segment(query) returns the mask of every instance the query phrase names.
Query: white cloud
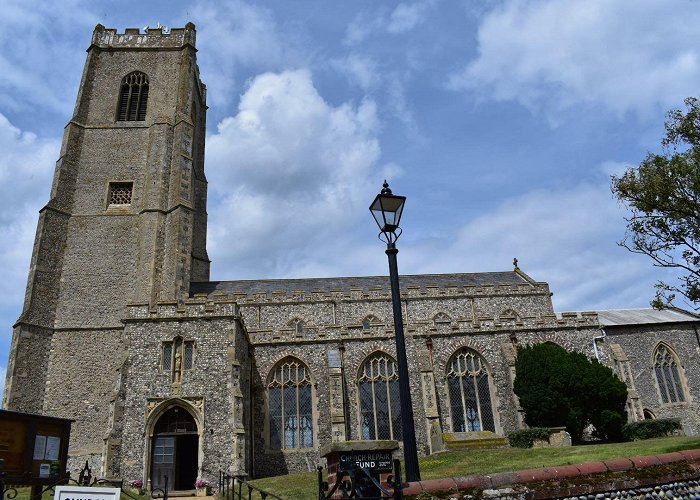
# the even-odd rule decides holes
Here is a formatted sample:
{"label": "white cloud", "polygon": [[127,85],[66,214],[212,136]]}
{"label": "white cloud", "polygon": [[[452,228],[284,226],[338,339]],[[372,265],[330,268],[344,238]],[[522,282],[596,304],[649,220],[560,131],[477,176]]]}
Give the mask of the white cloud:
{"label": "white cloud", "polygon": [[58,10],[52,2],[27,2],[20,0],[6,0],[3,4],[0,20],[0,46],[4,47],[0,55],[0,107],[5,113],[9,111],[26,113],[28,105],[39,106],[64,114],[71,113],[74,101],[65,97],[74,94],[74,90],[80,80],[81,66],[85,58],[84,54],[76,51],[72,43],[73,35],[89,34],[95,23],[95,17],[86,6],[75,0],[66,0]]}
{"label": "white cloud", "polygon": [[16,292],[25,288],[28,266],[31,255],[38,210],[48,201],[53,165],[58,155],[59,141],[38,139],[33,133],[19,131],[0,113],[0,150],[4,152],[0,157],[0,197],[3,201],[3,209],[0,213],[0,231],[3,235],[3,244],[0,250],[0,260],[5,263],[6,269],[0,288],[0,299],[5,304],[11,303],[16,308],[23,295]]}
{"label": "white cloud", "polygon": [[552,113],[580,104],[602,106],[619,115],[632,111],[641,115],[681,105],[683,97],[698,94],[700,75],[700,32],[696,29],[700,21],[700,10],[695,2],[687,0],[641,0],[637,2],[622,0],[556,0],[534,1],[517,0],[501,3],[484,17],[478,31],[478,56],[459,72],[451,75],[450,86],[454,89],[467,89],[497,100],[515,100],[531,108],[543,108]]}
{"label": "white cloud", "polygon": [[[22,131],[10,123],[4,115],[0,114],[0,149],[3,153],[0,157],[0,197],[3,201],[3,208],[0,212],[0,232],[3,236],[0,251],[0,260],[3,264],[3,278],[0,282],[0,363],[4,364],[8,353],[13,323],[19,315],[21,311],[38,216],[38,210],[48,201],[54,162],[58,155],[60,144],[58,140],[48,140],[42,139],[31,133]],[[0,384],[4,384],[4,368],[0,365]]]}
{"label": "white cloud", "polygon": [[208,138],[207,165],[212,195],[210,199],[210,253],[215,264],[236,272],[237,277],[249,277],[302,275],[301,266],[323,273],[332,272],[333,266],[324,267],[328,260],[336,261],[358,217],[366,215],[367,193],[372,193],[385,174],[396,172],[396,165],[379,166],[380,148],[376,133],[379,126],[374,102],[367,100],[355,105],[349,102],[333,107],[319,95],[307,70],[258,75],[241,98],[237,115],[221,121],[217,133]]}
{"label": "white cloud", "polygon": [[435,4],[435,0],[423,0],[410,3],[403,2],[398,4],[390,14],[382,7],[372,11],[363,11],[356,15],[352,22],[347,26],[344,41],[345,45],[357,45],[375,34],[386,33],[393,35],[398,35],[406,33],[414,29],[425,21],[430,9]]}
{"label": "white cloud", "polygon": [[619,176],[623,174],[628,169],[635,166],[630,163],[626,162],[618,162],[609,160],[602,163],[599,168],[599,171],[608,177],[615,176]]}
{"label": "white cloud", "polygon": [[393,34],[404,33],[413,29],[425,20],[425,16],[429,7],[430,2],[416,2],[411,4],[405,3],[399,4],[393,11],[390,16],[388,24],[386,28],[388,32]]}
{"label": "white cloud", "polygon": [[267,8],[235,0],[227,2],[214,2],[202,1],[197,4],[198,38],[197,42],[201,57],[199,61],[209,89],[210,105],[214,106],[227,104],[233,95],[232,91],[238,84],[237,79],[244,64],[257,67],[276,68],[287,65],[294,59],[293,39],[289,36],[281,36],[272,14]]}
{"label": "white cloud", "polygon": [[660,277],[672,279],[669,274],[653,270],[651,262],[642,256],[633,255],[615,244],[624,236],[624,209],[614,201],[607,183],[593,184],[582,183],[573,187],[549,190],[536,190],[505,201],[493,211],[484,214],[460,227],[452,237],[402,248],[404,262],[417,272],[450,272],[501,271],[512,267],[513,258],[518,257],[520,268],[534,278],[548,282],[554,294],[553,298],[556,310],[647,306],[653,295],[653,282]]}
{"label": "white cloud", "polygon": [[382,10],[371,12],[360,12],[349,24],[346,29],[344,41],[345,45],[355,45],[362,42],[373,34],[382,30],[386,25],[386,13]]}
{"label": "white cloud", "polygon": [[341,73],[345,75],[352,83],[357,85],[362,89],[366,91],[374,88],[378,86],[382,80],[378,62],[373,58],[369,56],[357,54],[350,54],[342,59],[335,59],[331,61],[332,66]]}

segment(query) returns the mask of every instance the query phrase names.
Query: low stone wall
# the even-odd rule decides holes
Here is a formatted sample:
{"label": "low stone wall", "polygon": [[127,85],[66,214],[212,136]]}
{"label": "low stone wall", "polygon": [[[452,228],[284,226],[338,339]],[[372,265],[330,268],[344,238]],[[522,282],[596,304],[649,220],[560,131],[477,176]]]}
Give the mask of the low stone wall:
{"label": "low stone wall", "polygon": [[407,483],[403,491],[406,498],[431,498],[434,494],[442,498],[498,498],[535,500],[553,498],[599,499],[620,497],[624,491],[626,498],[636,498],[644,488],[644,498],[663,498],[654,495],[657,487],[664,492],[665,498],[672,498],[676,490],[687,490],[687,498],[692,498],[698,488],[696,482],[700,477],[700,449],[696,449],[650,456],[641,456],[557,467],[547,467],[518,471],[430,480]]}

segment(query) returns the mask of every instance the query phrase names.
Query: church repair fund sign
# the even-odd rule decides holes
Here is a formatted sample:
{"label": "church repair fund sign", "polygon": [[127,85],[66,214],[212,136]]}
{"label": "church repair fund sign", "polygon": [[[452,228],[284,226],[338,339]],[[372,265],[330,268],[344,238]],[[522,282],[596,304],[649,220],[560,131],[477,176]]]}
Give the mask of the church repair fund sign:
{"label": "church repair fund sign", "polygon": [[120,488],[106,487],[91,487],[69,486],[56,486],[55,491],[54,500],[120,500]]}
{"label": "church repair fund sign", "polygon": [[356,467],[378,472],[388,471],[392,471],[392,452],[366,452],[348,451],[340,454],[339,461],[339,466],[341,470],[350,470]]}

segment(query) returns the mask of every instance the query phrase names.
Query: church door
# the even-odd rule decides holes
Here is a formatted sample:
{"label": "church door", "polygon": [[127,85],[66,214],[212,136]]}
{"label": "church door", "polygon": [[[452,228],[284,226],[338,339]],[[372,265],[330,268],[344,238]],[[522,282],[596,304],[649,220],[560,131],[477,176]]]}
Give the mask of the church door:
{"label": "church door", "polygon": [[184,408],[174,407],[165,412],[156,423],[152,443],[151,478],[153,489],[164,488],[167,479],[168,490],[193,490],[197,476],[199,440],[196,424],[192,416]]}

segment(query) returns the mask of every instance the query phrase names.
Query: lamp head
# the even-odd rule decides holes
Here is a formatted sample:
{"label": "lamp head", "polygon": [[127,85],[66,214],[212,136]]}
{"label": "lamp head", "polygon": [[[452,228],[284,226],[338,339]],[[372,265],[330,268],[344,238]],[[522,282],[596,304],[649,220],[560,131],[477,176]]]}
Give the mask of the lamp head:
{"label": "lamp head", "polygon": [[390,241],[395,241],[400,236],[401,232],[399,225],[403,210],[406,197],[404,196],[393,195],[391,190],[385,179],[381,192],[375,198],[369,208],[382,234]]}

